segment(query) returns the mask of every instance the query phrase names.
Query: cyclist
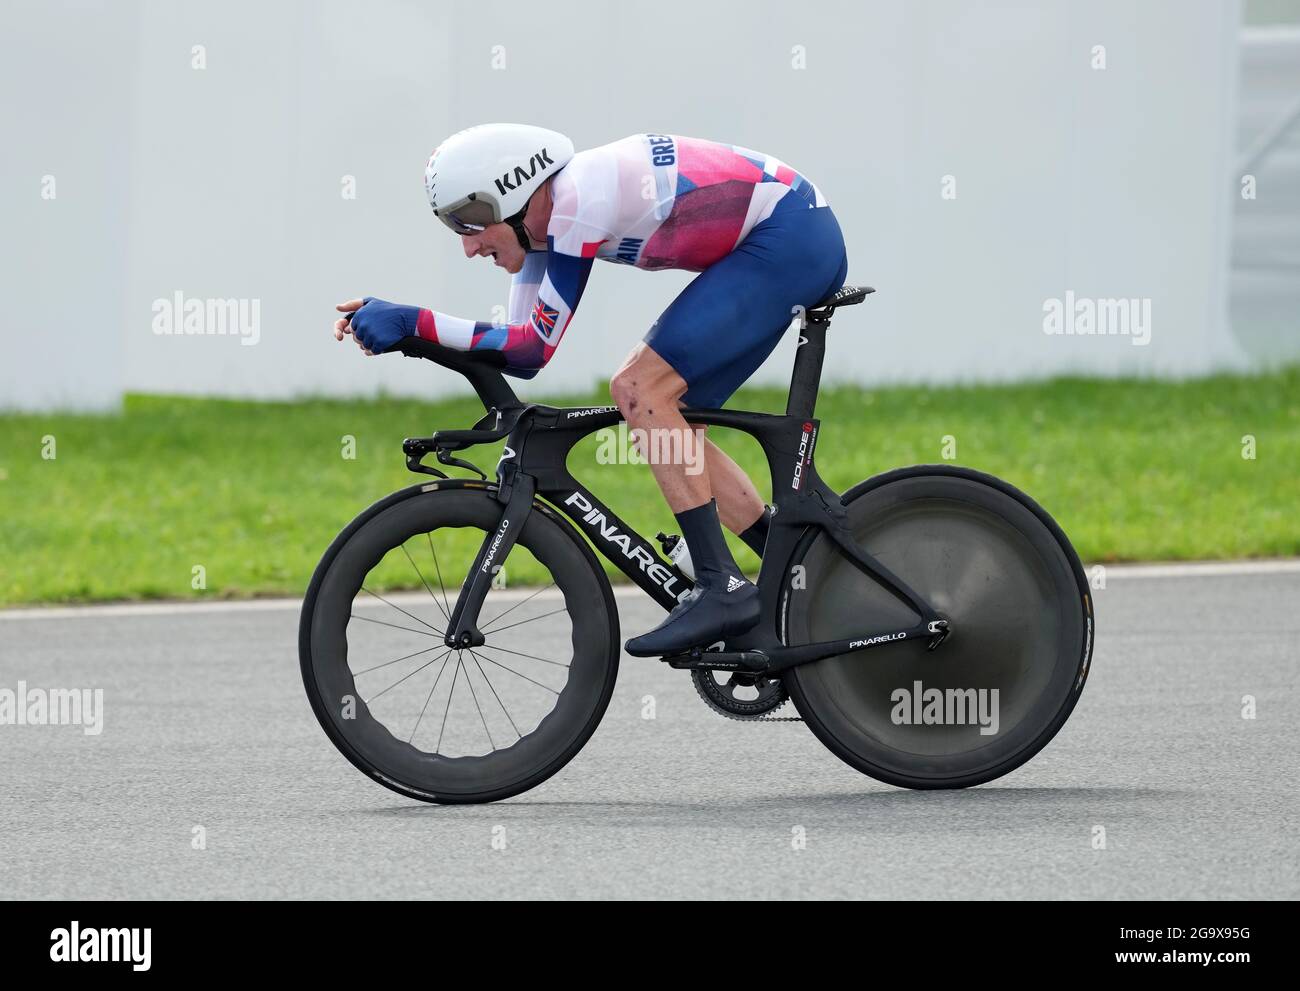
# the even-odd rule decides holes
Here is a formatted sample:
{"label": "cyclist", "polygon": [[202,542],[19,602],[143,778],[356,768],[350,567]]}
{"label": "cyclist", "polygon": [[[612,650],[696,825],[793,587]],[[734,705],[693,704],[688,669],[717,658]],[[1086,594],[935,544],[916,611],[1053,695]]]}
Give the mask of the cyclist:
{"label": "cyclist", "polygon": [[[771,353],[799,306],[813,306],[845,284],[847,258],[840,228],[818,187],[789,166],[767,155],[727,144],[666,134],[639,134],[576,154],[571,140],[554,131],[529,125],[487,124],[455,133],[434,151],[425,170],[426,193],[436,216],[461,237],[466,257],[488,257],[512,275],[507,324],[497,325],[367,297],[337,305],[336,339],[351,335],[368,355],[388,351],[404,337],[417,335],[456,349],[501,351],[509,374],[530,379],[547,363],[572,320],[595,259],[651,270],[674,268],[702,273],[668,307],[611,378],[610,393],[636,437],[676,436],[699,443],[704,429],[688,427],[679,407],[720,407]],[[632,655],[662,657],[744,632],[759,620],[759,591],[742,574],[723,538],[722,523],[761,555],[771,514],[745,472],[711,442],[704,439],[704,472],[650,458],[654,476],[679,524],[696,572],[696,586],[657,627],[625,644]]]}

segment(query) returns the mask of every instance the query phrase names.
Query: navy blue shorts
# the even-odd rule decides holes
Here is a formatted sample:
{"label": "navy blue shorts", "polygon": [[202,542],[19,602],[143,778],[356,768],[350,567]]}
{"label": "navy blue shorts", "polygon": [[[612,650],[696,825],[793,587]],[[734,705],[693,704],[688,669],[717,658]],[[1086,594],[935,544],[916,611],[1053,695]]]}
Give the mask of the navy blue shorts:
{"label": "navy blue shorts", "polygon": [[697,408],[719,408],[768,358],[794,317],[796,306],[812,307],[844,285],[847,274],[847,257],[840,226],[829,207],[810,207],[799,197],[785,196],[770,217],[755,226],[746,238],[728,255],[700,274],[673,302],[645,336],[645,343],[679,373],[689,386],[683,400]]}

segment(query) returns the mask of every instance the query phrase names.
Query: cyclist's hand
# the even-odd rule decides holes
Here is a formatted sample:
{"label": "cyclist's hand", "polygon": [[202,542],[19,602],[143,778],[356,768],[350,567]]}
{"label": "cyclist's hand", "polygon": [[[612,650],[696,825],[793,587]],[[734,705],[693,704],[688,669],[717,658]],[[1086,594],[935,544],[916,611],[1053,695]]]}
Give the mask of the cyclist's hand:
{"label": "cyclist's hand", "polygon": [[420,308],[396,304],[371,297],[367,297],[362,300],[353,300],[336,307],[350,315],[337,321],[335,327],[335,338],[341,340],[345,334],[350,333],[367,354],[371,355],[385,352],[397,344],[403,337],[418,336],[417,326]]}
{"label": "cyclist's hand", "polygon": [[[363,299],[354,299],[343,303],[336,304],[336,309],[344,315],[335,321],[334,328],[334,335],[337,341],[343,341],[353,333],[350,323],[351,316],[364,305]],[[367,354],[372,354],[360,340],[356,340],[357,345]]]}

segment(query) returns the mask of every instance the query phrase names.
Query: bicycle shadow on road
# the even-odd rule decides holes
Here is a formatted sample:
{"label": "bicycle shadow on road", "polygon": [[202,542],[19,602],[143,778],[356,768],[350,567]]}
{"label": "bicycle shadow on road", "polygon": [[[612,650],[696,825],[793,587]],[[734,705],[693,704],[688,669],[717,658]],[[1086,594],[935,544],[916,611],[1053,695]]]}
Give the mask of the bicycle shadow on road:
{"label": "bicycle shadow on road", "polygon": [[1107,815],[1112,821],[1127,814],[1144,815],[1155,809],[1168,811],[1198,803],[1202,797],[1192,789],[1137,787],[982,787],[962,790],[930,791],[858,791],[777,796],[729,797],[705,801],[614,799],[607,801],[571,801],[524,797],[481,806],[400,805],[356,811],[363,816],[490,818],[495,821],[546,820],[645,826],[686,824],[731,827],[763,820],[813,817],[819,824],[834,825],[839,818],[859,828],[869,815],[872,828],[887,828],[892,821],[909,834],[930,824],[947,832],[966,824],[981,830],[1005,825],[1021,827],[1056,820],[1063,813],[1077,814],[1082,810]]}

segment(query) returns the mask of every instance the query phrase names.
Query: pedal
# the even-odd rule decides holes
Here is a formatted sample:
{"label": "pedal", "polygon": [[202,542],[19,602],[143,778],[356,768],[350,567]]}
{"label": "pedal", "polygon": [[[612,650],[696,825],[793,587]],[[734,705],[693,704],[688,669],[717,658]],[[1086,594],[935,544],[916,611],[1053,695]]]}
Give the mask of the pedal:
{"label": "pedal", "polygon": [[928,624],[927,632],[932,635],[927,645],[927,651],[933,651],[950,635],[949,625],[946,620],[935,620]]}
{"label": "pedal", "polygon": [[735,651],[727,652],[709,651],[696,647],[687,652],[665,656],[661,659],[675,669],[735,670],[750,672],[762,672],[768,667],[769,657],[761,651]]}

